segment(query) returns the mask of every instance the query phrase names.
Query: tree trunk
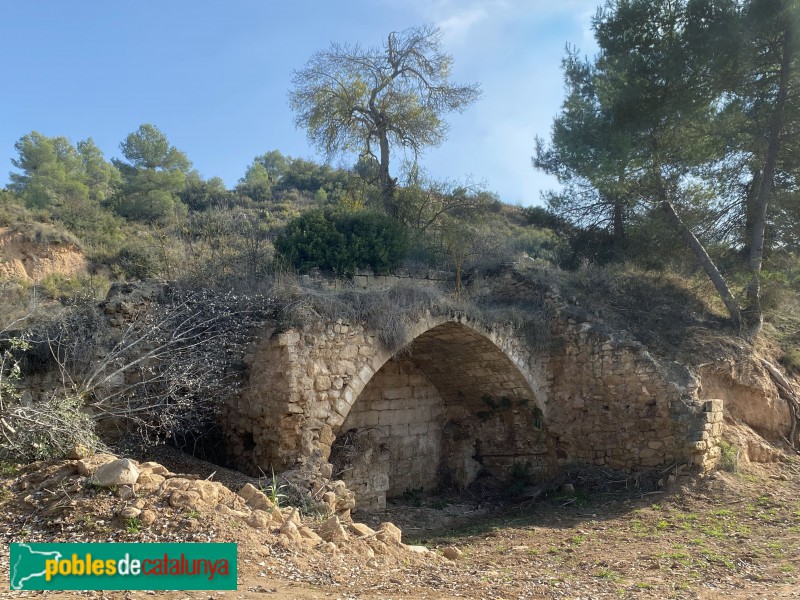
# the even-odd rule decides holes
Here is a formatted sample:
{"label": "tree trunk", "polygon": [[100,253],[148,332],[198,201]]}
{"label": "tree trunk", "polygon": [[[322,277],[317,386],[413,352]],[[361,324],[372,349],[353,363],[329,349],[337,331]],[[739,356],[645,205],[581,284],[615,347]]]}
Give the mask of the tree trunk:
{"label": "tree trunk", "polygon": [[391,180],[389,172],[389,145],[387,132],[383,130],[378,131],[380,151],[379,182],[381,192],[381,196],[384,209],[389,215],[396,216],[393,198],[394,187]]}
{"label": "tree trunk", "polygon": [[763,323],[763,317],[760,300],[760,278],[763,261],[766,220],[770,195],[772,190],[780,145],[780,137],[783,126],[785,105],[787,100],[793,43],[791,26],[787,25],[784,30],[783,51],[779,79],[779,86],[768,130],[768,143],[764,166],[755,207],[755,218],[751,237],[749,267],[751,276],[746,292],[746,308],[744,312],[748,325],[752,327],[754,334],[759,331]]}
{"label": "tree trunk", "polygon": [[681,232],[684,239],[695,255],[698,261],[712,282],[720,297],[725,305],[732,320],[737,326],[741,327],[742,319],[738,303],[732,294],[724,278],[706,251],[702,244],[685,224],[675,210],[671,203],[664,201],[660,205],[668,217]]}
{"label": "tree trunk", "polygon": [[613,248],[615,260],[621,262],[625,259],[625,245],[624,220],[622,202],[617,196],[614,200],[613,211]]}

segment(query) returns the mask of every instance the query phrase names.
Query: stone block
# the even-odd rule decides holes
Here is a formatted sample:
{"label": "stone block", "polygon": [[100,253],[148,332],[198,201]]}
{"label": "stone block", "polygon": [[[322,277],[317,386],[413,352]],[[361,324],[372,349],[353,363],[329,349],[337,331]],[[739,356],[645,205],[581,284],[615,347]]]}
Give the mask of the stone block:
{"label": "stone block", "polygon": [[408,436],[409,429],[409,425],[406,423],[398,423],[396,422],[390,425],[391,429],[391,435],[396,437],[400,437],[404,438]]}
{"label": "stone block", "polygon": [[255,510],[271,511],[274,507],[273,503],[270,500],[263,492],[248,482],[242,488],[238,493],[238,494],[245,502],[249,507]]}
{"label": "stone block", "polygon": [[355,400],[355,393],[352,387],[348,385],[341,393],[340,397],[351,406]]}
{"label": "stone block", "polygon": [[413,423],[409,424],[409,436],[427,435],[430,430],[431,426],[430,422],[421,422]]}
{"label": "stone block", "polygon": [[368,365],[363,365],[358,372],[358,376],[364,384],[368,383],[375,373],[372,368]]}
{"label": "stone block", "polygon": [[340,398],[335,401],[333,406],[335,411],[344,418],[347,416],[350,410],[351,404],[343,398]]}
{"label": "stone block", "polygon": [[327,391],[332,385],[330,376],[325,375],[317,375],[314,380],[314,389],[319,392]]}
{"label": "stone block", "polygon": [[388,473],[378,473],[373,476],[371,482],[370,486],[372,490],[379,491],[385,491],[390,489],[390,481]]}

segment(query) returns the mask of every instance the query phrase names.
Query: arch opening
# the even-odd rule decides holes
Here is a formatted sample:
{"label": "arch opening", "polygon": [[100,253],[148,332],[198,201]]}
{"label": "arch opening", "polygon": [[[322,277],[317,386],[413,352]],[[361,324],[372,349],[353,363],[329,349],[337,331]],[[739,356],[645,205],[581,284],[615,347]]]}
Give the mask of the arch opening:
{"label": "arch opening", "polygon": [[359,507],[384,508],[387,499],[408,492],[429,492],[449,487],[462,489],[481,481],[497,486],[507,484],[511,478],[538,480],[551,476],[556,463],[553,438],[547,433],[541,398],[537,397],[528,381],[509,356],[486,336],[460,323],[445,322],[419,335],[401,356],[392,357],[372,377],[358,396],[336,435],[330,458],[335,471],[356,494]]}

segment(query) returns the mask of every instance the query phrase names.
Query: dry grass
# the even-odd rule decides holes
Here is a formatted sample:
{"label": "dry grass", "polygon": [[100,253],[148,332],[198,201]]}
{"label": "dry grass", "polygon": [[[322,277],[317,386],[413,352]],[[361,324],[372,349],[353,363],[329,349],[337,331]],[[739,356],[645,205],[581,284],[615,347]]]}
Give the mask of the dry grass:
{"label": "dry grass", "polygon": [[488,327],[504,324],[511,325],[525,337],[536,348],[545,348],[549,342],[549,319],[552,315],[541,300],[527,297],[517,302],[499,302],[490,295],[464,295],[458,300],[450,290],[409,280],[387,289],[357,289],[353,287],[326,289],[301,284],[298,278],[285,273],[275,279],[269,293],[278,307],[279,329],[300,328],[310,323],[341,319],[347,322],[361,324],[370,330],[376,332],[381,343],[392,352],[399,352],[409,342],[408,331],[410,326],[417,322],[428,312],[434,315],[463,315]]}

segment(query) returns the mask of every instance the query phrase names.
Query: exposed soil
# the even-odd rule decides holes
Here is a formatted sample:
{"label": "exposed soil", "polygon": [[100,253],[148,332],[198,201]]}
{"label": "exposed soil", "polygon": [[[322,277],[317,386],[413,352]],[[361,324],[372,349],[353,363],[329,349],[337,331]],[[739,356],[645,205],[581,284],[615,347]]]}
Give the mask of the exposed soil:
{"label": "exposed soil", "polygon": [[6,227],[0,227],[0,278],[32,282],[54,273],[66,276],[73,276],[87,273],[88,261],[79,249],[70,244],[41,244],[30,241],[21,233]]}
{"label": "exposed soil", "polygon": [[[470,502],[450,502],[443,497],[406,498],[421,507],[400,503],[379,514],[354,516],[366,523],[391,520],[404,529],[404,543],[424,545],[437,551],[452,545],[464,554],[454,562],[433,554],[400,553],[369,557],[358,544],[342,545],[339,551],[330,553],[288,545],[275,531],[255,529],[214,511],[191,514],[165,506],[152,527],[126,532],[125,524],[111,517],[117,498],[108,490],[81,491],[80,509],[55,516],[11,489],[13,477],[0,478],[0,533],[6,541],[233,541],[239,544],[239,590],[224,592],[68,592],[43,594],[55,598],[85,597],[134,598],[155,595],[166,598],[341,598],[706,598],[800,598],[800,456],[785,453],[777,463],[743,465],[737,473],[719,471],[705,478],[681,474],[666,490],[642,494],[627,488],[598,492],[577,487],[575,494],[553,494],[538,499],[500,505]],[[241,483],[236,474],[184,457],[180,466],[202,475],[214,469],[231,488]],[[0,572],[6,582],[8,575],[8,545],[3,545]],[[36,596],[43,592],[5,592],[10,597]]]}

